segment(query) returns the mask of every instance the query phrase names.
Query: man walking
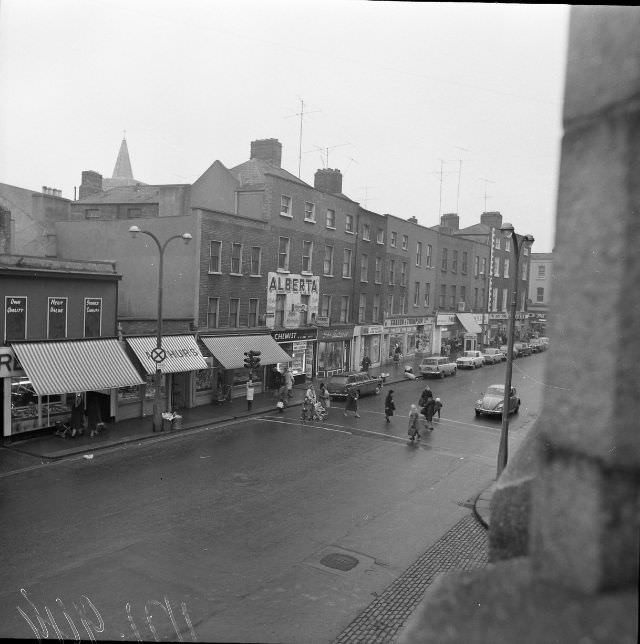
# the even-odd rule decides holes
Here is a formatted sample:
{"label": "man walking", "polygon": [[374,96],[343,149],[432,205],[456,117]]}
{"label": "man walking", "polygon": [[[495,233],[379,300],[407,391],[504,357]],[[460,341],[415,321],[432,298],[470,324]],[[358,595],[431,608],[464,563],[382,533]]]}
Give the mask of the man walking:
{"label": "man walking", "polygon": [[252,407],[252,403],[254,398],[254,385],[251,379],[246,383],[246,391],[247,409],[250,411]]}
{"label": "man walking", "polygon": [[287,367],[284,374],[284,379],[286,390],[287,398],[290,398],[294,395],[292,391],[294,382],[294,377],[289,367]]}

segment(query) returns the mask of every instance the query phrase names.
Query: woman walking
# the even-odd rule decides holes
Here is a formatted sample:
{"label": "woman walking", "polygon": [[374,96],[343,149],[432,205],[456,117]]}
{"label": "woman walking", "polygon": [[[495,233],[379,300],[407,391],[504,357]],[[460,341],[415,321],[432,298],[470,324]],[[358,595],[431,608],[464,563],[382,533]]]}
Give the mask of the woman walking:
{"label": "woman walking", "polygon": [[426,428],[432,431],[434,429],[433,424],[433,418],[435,411],[435,401],[432,395],[428,396],[424,405],[422,409],[422,412],[425,418],[425,424]]}
{"label": "woman walking", "polygon": [[409,419],[408,434],[412,443],[417,435],[418,441],[421,437],[419,431],[419,424],[420,414],[417,405],[413,404],[410,406]]}
{"label": "woman walking", "polygon": [[361,417],[358,413],[358,392],[354,389],[350,389],[347,394],[347,398],[344,412],[344,416],[347,416],[347,411],[354,411],[356,419]]}
{"label": "woman walking", "polygon": [[385,414],[386,422],[389,423],[390,421],[390,417],[393,416],[395,408],[395,404],[393,400],[393,396],[394,390],[389,390],[385,399]]}
{"label": "woman walking", "polygon": [[321,382],[319,386],[319,391],[318,395],[320,403],[322,404],[324,408],[327,413],[327,418],[328,416],[329,410],[331,406],[331,398],[329,393],[325,386],[324,382]]}

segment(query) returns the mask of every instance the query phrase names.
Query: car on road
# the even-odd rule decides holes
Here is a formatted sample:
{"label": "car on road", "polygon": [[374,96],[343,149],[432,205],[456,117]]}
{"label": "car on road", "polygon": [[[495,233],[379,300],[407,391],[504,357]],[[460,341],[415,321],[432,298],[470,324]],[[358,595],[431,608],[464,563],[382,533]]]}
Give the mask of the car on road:
{"label": "car on road", "polygon": [[458,368],[464,368],[475,369],[483,366],[484,362],[482,352],[478,350],[473,350],[469,351],[464,351],[462,355],[456,359],[456,364]]}
{"label": "car on road", "polygon": [[538,353],[542,352],[547,349],[547,345],[539,338],[535,338],[530,341],[530,346],[533,353]]}
{"label": "car on road", "polygon": [[545,350],[548,349],[549,345],[549,338],[545,336],[543,336],[538,339],[541,340],[543,345],[545,348]]}
{"label": "car on road", "polygon": [[349,391],[356,390],[359,396],[370,394],[379,394],[383,386],[383,377],[370,375],[366,372],[346,372],[329,377],[327,384],[327,390],[332,398],[346,398]]}
{"label": "car on road", "polygon": [[430,377],[430,376],[443,378],[447,375],[455,375],[457,370],[457,365],[448,357],[434,355],[435,356],[424,357],[419,367],[423,378]]}
{"label": "car on road", "polygon": [[484,364],[493,364],[501,362],[507,359],[503,352],[496,348],[489,347],[484,350],[482,354]]}
{"label": "car on road", "polygon": [[518,356],[531,356],[532,352],[531,348],[528,343],[524,342],[514,343],[514,349],[518,349]]}
{"label": "car on road", "polygon": [[[494,416],[501,416],[503,411],[504,399],[504,384],[495,384],[488,387],[480,399],[475,402],[475,416],[485,415]],[[509,401],[509,414],[514,413],[518,413],[521,402],[515,387],[511,387]]]}
{"label": "car on road", "polygon": [[[501,352],[505,355],[505,360],[508,354],[508,345],[501,345],[499,348]],[[520,355],[516,346],[516,344],[514,344],[513,349],[513,357],[514,359],[518,357]]]}

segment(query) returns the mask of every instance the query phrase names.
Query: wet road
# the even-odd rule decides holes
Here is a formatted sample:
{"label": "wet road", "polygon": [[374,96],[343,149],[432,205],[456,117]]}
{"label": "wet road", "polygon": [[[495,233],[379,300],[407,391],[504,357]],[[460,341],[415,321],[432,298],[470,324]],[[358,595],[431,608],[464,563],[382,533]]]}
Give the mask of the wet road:
{"label": "wet road", "polygon": [[[390,425],[384,422],[383,395],[361,398],[360,419],[344,416],[339,402],[332,408],[329,420],[321,425],[299,423],[300,408],[289,408],[284,415],[269,414],[212,430],[195,430],[95,455],[94,461],[76,460],[52,464],[0,479],[4,539],[0,562],[3,572],[0,635],[14,637],[44,636],[74,638],[74,627],[84,640],[90,631],[96,639],[154,639],[214,641],[329,642],[386,586],[469,510],[468,501],[494,478],[501,420],[474,418],[473,402],[488,385],[504,381],[504,365],[494,365],[428,384],[444,400],[443,418],[419,446],[409,446],[406,434],[408,406],[418,400],[423,381],[394,383],[397,411]],[[520,414],[511,420],[511,444],[514,449],[541,409],[544,354],[515,361],[513,381],[523,401]],[[332,561],[356,563],[349,571],[326,566]]]}

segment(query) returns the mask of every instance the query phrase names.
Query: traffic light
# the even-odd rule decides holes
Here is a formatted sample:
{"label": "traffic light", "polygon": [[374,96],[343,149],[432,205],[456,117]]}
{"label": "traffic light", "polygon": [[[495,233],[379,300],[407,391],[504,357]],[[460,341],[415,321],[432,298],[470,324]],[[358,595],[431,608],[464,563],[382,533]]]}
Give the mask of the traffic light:
{"label": "traffic light", "polygon": [[253,368],[257,369],[258,368],[260,367],[260,358],[261,352],[259,351],[253,351]]}
{"label": "traffic light", "polygon": [[248,352],[244,352],[244,356],[245,356],[244,360],[244,364],[245,368],[250,369],[252,368],[252,352],[250,351]]}

